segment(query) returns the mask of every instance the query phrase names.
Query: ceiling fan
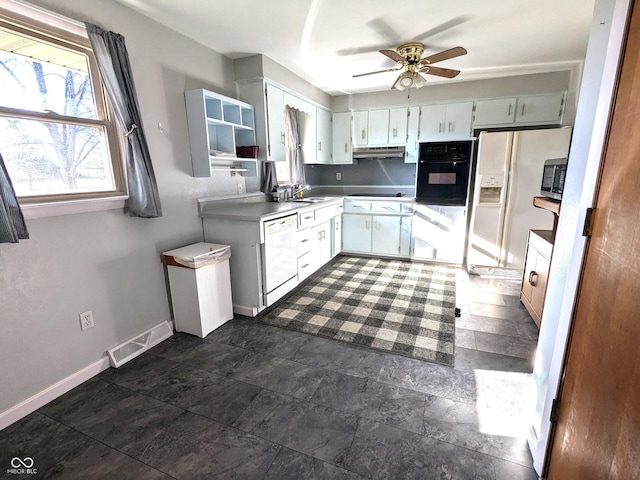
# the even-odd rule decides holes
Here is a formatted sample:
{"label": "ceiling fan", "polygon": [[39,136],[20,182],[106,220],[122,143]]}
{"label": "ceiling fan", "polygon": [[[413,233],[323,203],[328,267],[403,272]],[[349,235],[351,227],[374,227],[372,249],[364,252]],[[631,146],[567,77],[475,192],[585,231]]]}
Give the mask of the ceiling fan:
{"label": "ceiling fan", "polygon": [[378,51],[400,64],[398,67],[355,75],[353,77],[359,77],[374,74],[393,71],[404,70],[397,78],[391,88],[393,89],[402,90],[413,87],[420,88],[426,84],[426,80],[421,73],[448,78],[455,78],[461,71],[456,70],[432,66],[435,63],[467,54],[467,50],[459,46],[422,58],[421,57],[424,50],[424,44],[417,42],[412,42],[401,45],[395,50],[391,50],[383,49]]}

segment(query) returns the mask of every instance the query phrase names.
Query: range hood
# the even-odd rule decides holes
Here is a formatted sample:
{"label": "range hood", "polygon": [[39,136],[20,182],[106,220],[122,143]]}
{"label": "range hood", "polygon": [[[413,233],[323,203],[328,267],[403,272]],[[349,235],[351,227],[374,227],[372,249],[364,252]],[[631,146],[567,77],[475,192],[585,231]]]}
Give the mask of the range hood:
{"label": "range hood", "polygon": [[405,154],[405,146],[387,146],[385,147],[357,147],[353,148],[353,159],[372,158],[404,158]]}

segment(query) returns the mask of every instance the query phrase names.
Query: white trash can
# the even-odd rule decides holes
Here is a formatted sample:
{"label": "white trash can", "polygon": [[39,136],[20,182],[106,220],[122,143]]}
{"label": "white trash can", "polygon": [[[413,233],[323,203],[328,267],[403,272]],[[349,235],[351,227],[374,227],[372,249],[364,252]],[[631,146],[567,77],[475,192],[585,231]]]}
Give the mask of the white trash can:
{"label": "white trash can", "polygon": [[231,253],[231,246],[201,242],[195,244],[164,252],[163,259],[167,267],[176,331],[184,332],[204,338],[214,330],[233,318],[233,310],[229,264]]}

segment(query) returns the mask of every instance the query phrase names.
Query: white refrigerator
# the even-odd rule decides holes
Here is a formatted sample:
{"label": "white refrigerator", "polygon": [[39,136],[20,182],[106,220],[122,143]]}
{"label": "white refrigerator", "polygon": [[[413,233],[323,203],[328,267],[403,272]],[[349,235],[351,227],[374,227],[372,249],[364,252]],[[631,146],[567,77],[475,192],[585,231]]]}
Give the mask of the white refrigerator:
{"label": "white refrigerator", "polygon": [[533,206],[533,196],[539,196],[544,161],[548,159],[568,157],[572,129],[568,127],[547,129],[493,132],[481,132],[478,137],[478,149],[467,253],[467,264],[469,272],[486,267],[501,267],[523,271],[529,229],[551,230],[553,226],[553,213]]}

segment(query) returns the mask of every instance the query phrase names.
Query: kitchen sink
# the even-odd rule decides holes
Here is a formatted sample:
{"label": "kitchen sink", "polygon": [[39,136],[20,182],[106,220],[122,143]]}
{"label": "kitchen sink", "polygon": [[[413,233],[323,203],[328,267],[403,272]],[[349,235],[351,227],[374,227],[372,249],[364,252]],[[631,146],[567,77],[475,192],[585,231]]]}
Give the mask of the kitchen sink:
{"label": "kitchen sink", "polygon": [[299,203],[309,203],[311,204],[318,203],[330,200],[334,200],[337,198],[335,197],[310,197],[306,198],[298,198],[290,200],[288,201]]}

